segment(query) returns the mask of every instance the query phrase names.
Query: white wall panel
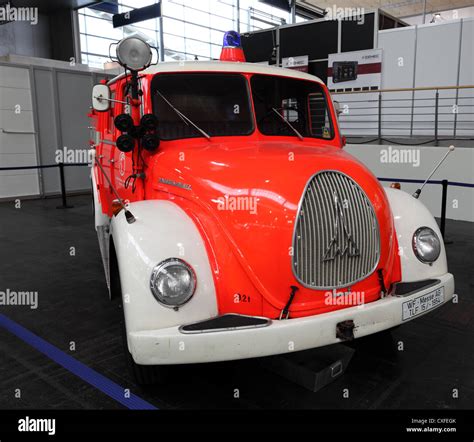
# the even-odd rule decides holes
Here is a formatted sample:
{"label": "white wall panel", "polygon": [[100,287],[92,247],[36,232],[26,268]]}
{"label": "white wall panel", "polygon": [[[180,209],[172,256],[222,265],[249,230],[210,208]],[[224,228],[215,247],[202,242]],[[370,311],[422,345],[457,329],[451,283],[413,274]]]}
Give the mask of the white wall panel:
{"label": "white wall panel", "polygon": [[7,198],[27,196],[35,196],[39,194],[38,177],[35,171],[27,170],[29,171],[16,171],[0,172],[0,198]]}
{"label": "white wall panel", "polygon": [[[462,25],[462,38],[459,80],[459,85],[474,85],[474,19],[464,19]],[[459,106],[459,113],[457,116],[457,135],[462,136],[472,136],[472,129],[474,126],[474,115],[467,115],[467,113],[474,113],[474,89],[461,89],[459,92],[458,102]]]}
{"label": "white wall panel", "polygon": [[417,58],[415,82],[415,87],[430,86],[452,86],[457,84],[457,78],[459,54],[459,46],[461,26],[460,20],[451,23],[430,25],[431,24],[418,26],[417,42]]}
{"label": "white wall panel", "polygon": [[[465,19],[450,22],[378,31],[378,47],[383,50],[382,75],[382,89],[468,85],[474,85],[474,19]],[[435,137],[435,106],[436,90],[426,91],[384,93],[382,97],[382,136],[386,138],[394,138],[398,136],[420,136]],[[439,90],[438,113],[438,136],[454,136],[454,124],[456,119],[457,135],[472,136],[474,125],[474,108],[474,89],[457,90]],[[349,115],[341,118],[344,135],[377,135],[376,124],[379,118],[367,115],[369,123],[364,130],[355,130],[359,118]],[[365,100],[367,94],[335,96],[338,101]],[[411,97],[415,97],[414,110],[411,103]],[[378,94],[373,94],[371,98],[376,99]],[[363,107],[363,103],[353,105]],[[366,114],[372,113],[369,109]]]}
{"label": "white wall panel", "polygon": [[[0,109],[0,130],[7,133],[12,132],[34,132],[34,128],[33,113],[31,110],[24,110],[18,113],[13,110],[6,110]],[[32,147],[34,152],[35,147],[34,144]]]}
{"label": "white wall panel", "polygon": [[27,68],[19,67],[15,67],[0,65],[0,87],[4,87],[24,89],[30,90],[29,71]]}
{"label": "white wall panel", "polygon": [[[89,146],[89,110],[92,85],[102,78],[109,78],[113,74],[94,73],[83,67],[72,67],[67,63],[57,61],[23,57],[16,57],[14,62],[0,61],[0,166],[26,166],[55,164],[57,151],[66,147],[71,150],[87,150]],[[61,191],[58,168],[47,168],[39,173],[35,170],[19,171],[0,171],[0,198],[12,198],[23,195],[56,194]],[[90,191],[90,171],[88,167],[67,167],[65,171],[66,191]],[[21,113],[15,113],[15,105],[20,105]],[[33,80],[30,86],[30,73]]]}
{"label": "white wall panel", "polygon": [[[417,58],[415,82],[415,87],[436,86],[456,86],[458,79],[459,53],[461,30],[461,21],[449,22],[451,23],[431,25],[431,24],[418,26],[417,43]],[[439,115],[438,134],[447,136],[453,135],[454,117],[453,107],[455,103],[456,92],[452,90],[440,90],[439,95]],[[418,109],[416,120],[421,122],[415,127],[421,128],[415,134],[420,135],[433,135],[434,129],[434,91],[421,91],[416,93],[416,97],[421,99],[432,98],[424,104],[433,106],[429,111],[430,115],[423,115],[429,112],[427,108]]]}
{"label": "white wall panel", "polygon": [[[346,150],[360,160],[378,177],[412,179],[418,180],[427,178],[430,172],[447,151],[447,147],[436,147],[426,146],[416,147],[368,145],[347,145]],[[457,148],[447,159],[431,179],[436,180],[448,179],[450,181],[474,184],[473,168],[474,164],[474,148]],[[474,221],[474,188],[469,188],[449,186],[447,202],[447,218],[457,220]],[[394,149],[410,149],[419,150],[419,166],[415,168],[412,164],[400,163],[381,163],[381,151],[390,148]],[[434,216],[439,217],[441,209],[441,195],[442,189],[441,185],[428,184],[424,189],[420,197],[421,201],[425,204]],[[401,183],[402,190],[412,193],[422,184],[415,184]],[[391,183],[381,183],[386,187]]]}
{"label": "white wall panel", "polygon": [[378,47],[383,49],[383,56],[382,67],[383,71],[382,80],[382,89],[403,88],[412,88],[414,84],[415,54],[416,28],[412,27],[408,28],[402,28],[380,31],[378,38]]}
{"label": "white wall panel", "polygon": [[[32,151],[32,146],[35,142],[35,138],[34,134],[10,134],[4,133],[0,131],[0,155],[5,154],[15,155],[20,154],[20,155],[27,154],[35,154]],[[6,159],[0,162],[4,167],[6,164],[2,162]],[[36,159],[34,163],[27,165],[32,165],[36,164]]]}
{"label": "white wall panel", "polygon": [[[25,67],[7,66],[1,64],[0,69],[0,167],[31,166],[37,165],[36,143],[29,74],[29,69]],[[38,170],[9,170],[0,172],[0,198],[28,195],[38,195],[39,191]],[[21,106],[16,112],[15,105]]]}
{"label": "white wall panel", "polygon": [[19,105],[21,111],[27,110],[30,111],[32,110],[32,105],[31,92],[29,88],[21,89],[17,88],[5,87],[0,87],[0,109],[5,110],[14,110],[17,105]]}

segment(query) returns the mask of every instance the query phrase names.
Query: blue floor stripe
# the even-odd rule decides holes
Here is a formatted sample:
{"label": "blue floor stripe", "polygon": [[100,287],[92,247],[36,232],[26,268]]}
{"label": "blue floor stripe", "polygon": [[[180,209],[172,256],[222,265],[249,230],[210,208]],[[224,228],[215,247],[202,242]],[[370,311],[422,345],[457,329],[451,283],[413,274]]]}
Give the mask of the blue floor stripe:
{"label": "blue floor stripe", "polygon": [[130,409],[141,410],[153,410],[158,408],[130,392],[130,398],[125,397],[125,389],[119,385],[67,354],[48,342],[2,314],[0,314],[0,325],[19,338],[89,384],[101,391],[108,396]]}

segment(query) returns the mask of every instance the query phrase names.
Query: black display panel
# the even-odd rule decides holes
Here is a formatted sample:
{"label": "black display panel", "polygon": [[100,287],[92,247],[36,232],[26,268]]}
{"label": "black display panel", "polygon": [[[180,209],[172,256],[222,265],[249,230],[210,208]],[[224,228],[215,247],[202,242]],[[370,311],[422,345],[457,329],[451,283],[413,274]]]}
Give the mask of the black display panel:
{"label": "black display panel", "polygon": [[374,19],[375,15],[374,13],[364,14],[364,21],[363,23],[353,20],[344,20],[342,23],[342,35],[341,48],[342,52],[346,52],[369,49],[374,49]]}
{"label": "black display panel", "polygon": [[396,27],[396,22],[392,18],[388,17],[383,14],[379,14],[379,30],[391,29]]}
{"label": "black display panel", "polygon": [[102,1],[96,4],[88,6],[91,9],[112,14],[118,14],[119,12],[118,4],[118,0],[108,0],[106,1]]}
{"label": "black display panel", "polygon": [[358,67],[358,61],[334,61],[332,66],[333,72],[333,83],[337,83],[349,81],[353,81],[357,79]]}
{"label": "black display panel", "polygon": [[247,62],[255,62],[270,61],[275,44],[276,34],[275,29],[266,31],[242,34],[241,41]]}
{"label": "black display panel", "polygon": [[115,28],[136,23],[137,23],[161,16],[161,3],[157,3],[152,5],[137,9],[134,9],[128,12],[119,14],[115,14],[112,18],[113,26]]}
{"label": "black display panel", "polygon": [[328,61],[319,61],[317,62],[310,62],[308,68],[308,73],[309,73],[316,76],[322,80],[327,85]]}
{"label": "black display panel", "polygon": [[309,60],[328,58],[328,54],[337,52],[338,26],[337,21],[327,20],[329,21],[322,21],[314,22],[302,25],[283,27],[280,31],[280,54],[281,58],[303,55],[308,55]]}
{"label": "black display panel", "polygon": [[290,1],[288,0],[260,0],[261,2],[277,8],[285,10],[289,12],[291,9]]}

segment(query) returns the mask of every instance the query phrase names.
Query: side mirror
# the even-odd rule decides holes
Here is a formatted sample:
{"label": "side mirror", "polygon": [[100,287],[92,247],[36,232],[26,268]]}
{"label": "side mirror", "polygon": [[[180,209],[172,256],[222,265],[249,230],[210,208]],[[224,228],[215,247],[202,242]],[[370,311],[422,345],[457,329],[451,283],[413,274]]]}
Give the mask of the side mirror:
{"label": "side mirror", "polygon": [[342,112],[342,110],[339,102],[338,101],[334,101],[334,103],[333,101],[334,107],[336,114],[337,118]]}
{"label": "side mirror", "polygon": [[108,86],[104,84],[98,84],[93,87],[92,94],[92,103],[93,109],[99,112],[104,112],[109,110],[110,106],[110,90]]}

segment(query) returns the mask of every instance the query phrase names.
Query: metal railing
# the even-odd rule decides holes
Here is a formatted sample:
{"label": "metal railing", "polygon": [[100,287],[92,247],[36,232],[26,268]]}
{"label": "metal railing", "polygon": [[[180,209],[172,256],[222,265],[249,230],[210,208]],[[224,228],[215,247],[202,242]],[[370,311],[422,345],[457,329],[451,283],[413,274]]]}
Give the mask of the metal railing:
{"label": "metal railing", "polygon": [[334,100],[338,102],[340,107],[339,124],[342,133],[348,138],[373,137],[370,141],[387,142],[395,144],[405,144],[402,140],[410,139],[419,141],[421,136],[430,139],[409,144],[427,144],[431,142],[437,145],[443,140],[474,140],[474,84],[464,86],[447,86],[391,89],[369,90],[353,90],[343,91],[338,89],[332,93]]}
{"label": "metal railing", "polygon": [[60,162],[55,164],[40,165],[30,166],[20,166],[4,167],[0,167],[0,171],[19,170],[42,169],[54,168],[58,168],[59,172],[60,186],[60,192],[62,201],[62,205],[56,208],[61,209],[73,208],[74,207],[67,204],[67,196],[65,176],[64,169],[65,167],[90,166],[90,163],[66,163]]}
{"label": "metal railing", "polygon": [[[62,205],[56,208],[60,209],[74,208],[67,203],[67,197],[66,184],[64,170],[65,166],[85,166],[89,167],[90,163],[63,163],[61,162],[56,164],[28,166],[0,167],[0,171],[15,170],[41,169],[48,168],[59,168],[60,185]],[[445,235],[446,213],[446,207],[448,188],[449,185],[454,186],[470,188],[474,188],[474,184],[450,181],[446,180],[428,180],[426,184],[435,184],[442,185],[441,205],[440,230],[443,236]],[[379,181],[383,182],[416,183],[423,183],[425,180],[413,179],[392,178],[382,177],[377,177]]]}
{"label": "metal railing", "polygon": [[[428,184],[434,184],[442,186],[441,202],[440,225],[440,231],[444,239],[445,235],[446,215],[447,201],[448,187],[452,186],[470,188],[474,188],[474,184],[468,183],[450,181],[446,179],[442,180],[429,180],[425,182]],[[412,183],[423,183],[426,181],[419,179],[407,179],[399,178],[377,177],[378,180],[382,182]]]}

